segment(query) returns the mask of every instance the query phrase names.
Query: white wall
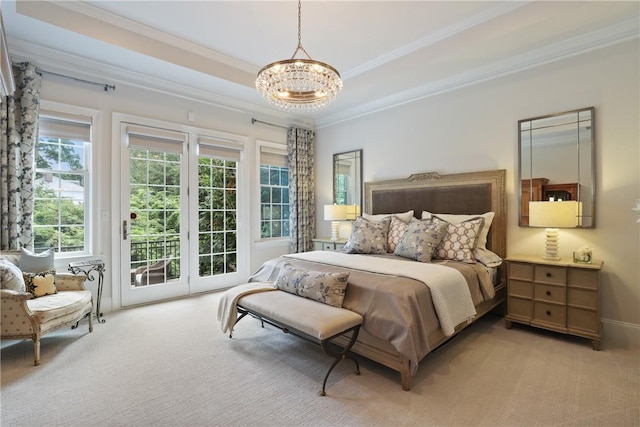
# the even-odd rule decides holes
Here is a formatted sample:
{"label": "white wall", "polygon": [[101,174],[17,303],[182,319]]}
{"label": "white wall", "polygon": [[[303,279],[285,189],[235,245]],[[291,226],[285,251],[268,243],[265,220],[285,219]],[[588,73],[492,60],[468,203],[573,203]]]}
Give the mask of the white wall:
{"label": "white wall", "polygon": [[[93,202],[97,203],[96,216],[98,231],[94,245],[96,255],[101,255],[106,261],[105,283],[101,308],[106,312],[120,307],[120,301],[112,300],[113,286],[119,286],[113,271],[117,259],[112,259],[113,245],[119,245],[119,229],[112,224],[115,213],[119,212],[119,206],[112,205],[112,197],[118,198],[118,176],[113,175],[112,144],[118,144],[118,135],[112,135],[112,113],[116,112],[234,134],[247,136],[251,139],[245,151],[246,165],[251,170],[250,187],[252,200],[259,200],[258,175],[255,144],[257,139],[285,144],[286,138],[286,129],[251,123],[252,115],[213,106],[170,95],[150,91],[118,83],[115,92],[104,92],[101,87],[90,86],[64,79],[45,75],[42,82],[41,100],[73,105],[98,110],[100,115],[98,136],[93,153],[98,160],[97,175],[99,192]],[[249,247],[240,250],[249,250],[249,271],[253,272],[266,260],[288,252],[288,242],[257,242],[259,230],[259,206],[254,202],[251,206],[251,224],[238,224],[242,227],[250,227]],[[186,119],[189,111],[194,113],[195,119],[192,123]],[[104,213],[109,220],[101,219]],[[58,267],[66,269],[66,263]]]}
{"label": "white wall", "polygon": [[[317,133],[317,208],[332,201],[331,154],[362,148],[364,181],[406,177],[413,173],[432,171],[452,173],[503,168],[507,170],[508,217],[508,254],[543,254],[543,230],[518,227],[517,120],[595,105],[597,218],[594,230],[561,230],[561,255],[570,257],[573,250],[583,245],[592,246],[594,257],[605,261],[601,279],[601,313],[604,325],[604,345],[640,346],[640,227],[630,209],[640,195],[640,173],[639,45],[638,39],[435,96],[340,124],[319,129]],[[329,236],[329,224],[318,215],[318,236]]]}

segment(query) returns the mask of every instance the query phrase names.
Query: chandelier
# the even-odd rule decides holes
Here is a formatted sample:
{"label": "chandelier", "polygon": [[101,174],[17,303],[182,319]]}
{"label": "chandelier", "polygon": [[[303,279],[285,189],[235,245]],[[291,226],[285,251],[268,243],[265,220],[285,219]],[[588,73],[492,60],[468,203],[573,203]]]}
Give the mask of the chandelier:
{"label": "chandelier", "polygon": [[[313,60],[303,47],[301,43],[301,0],[298,1],[298,44],[291,58],[271,63],[262,68],[257,75],[256,88],[263,97],[269,104],[286,111],[316,110],[323,108],[334,100],[342,89],[343,85],[340,75],[336,69],[325,63]],[[294,58],[301,50],[307,58],[298,59]]]}

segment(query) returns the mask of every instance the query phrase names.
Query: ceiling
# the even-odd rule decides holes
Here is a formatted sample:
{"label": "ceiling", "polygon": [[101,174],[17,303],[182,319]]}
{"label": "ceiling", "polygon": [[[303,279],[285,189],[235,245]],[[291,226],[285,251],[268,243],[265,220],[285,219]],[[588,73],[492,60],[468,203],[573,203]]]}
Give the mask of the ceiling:
{"label": "ceiling", "polygon": [[344,89],[335,102],[322,111],[294,116],[273,110],[256,92],[254,85],[256,73],[267,63],[291,57],[297,45],[297,1],[17,1],[0,0],[10,53],[15,60],[32,60],[44,70],[84,78],[105,79],[114,84],[130,84],[173,93],[240,111],[325,126],[489,79],[638,37],[640,32],[640,1],[534,1],[526,2],[504,1],[339,1],[309,0],[302,2],[302,44],[312,58],[328,63],[338,69],[344,79]]}

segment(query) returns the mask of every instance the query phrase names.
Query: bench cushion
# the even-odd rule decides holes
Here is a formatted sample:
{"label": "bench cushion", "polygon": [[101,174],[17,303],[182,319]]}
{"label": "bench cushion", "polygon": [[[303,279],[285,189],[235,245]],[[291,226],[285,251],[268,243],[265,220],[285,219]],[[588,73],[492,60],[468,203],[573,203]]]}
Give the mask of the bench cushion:
{"label": "bench cushion", "polygon": [[364,318],[356,313],[346,309],[332,306],[298,296],[279,290],[258,293],[242,296],[237,303],[246,309],[283,324],[320,340],[328,339],[362,323]]}

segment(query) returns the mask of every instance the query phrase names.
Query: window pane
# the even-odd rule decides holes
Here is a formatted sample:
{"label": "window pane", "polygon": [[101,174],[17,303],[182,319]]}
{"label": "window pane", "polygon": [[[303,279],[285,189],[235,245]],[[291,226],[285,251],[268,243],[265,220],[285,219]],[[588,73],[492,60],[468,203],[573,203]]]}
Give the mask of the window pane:
{"label": "window pane", "polygon": [[[64,134],[47,135],[47,127],[41,127],[35,147],[34,210],[33,220],[34,234],[34,243],[36,250],[52,248],[57,252],[87,252],[86,245],[88,238],[85,227],[89,210],[88,199],[88,189],[85,185],[89,177],[89,171],[87,165],[90,142],[81,140],[67,138]],[[71,125],[76,122],[68,121]]]}
{"label": "window pane", "polygon": [[[199,276],[208,276],[235,272],[235,253],[230,258],[230,251],[235,251],[237,245],[235,233],[224,233],[229,230],[236,231],[236,188],[237,162],[210,158],[202,156],[199,160],[199,181],[200,201],[199,210],[200,226],[199,249],[200,253],[199,264]],[[203,256],[206,254],[212,254],[212,256]]]}
{"label": "window pane", "polygon": [[266,165],[260,165],[260,172],[261,186],[260,191],[261,213],[261,238],[276,238],[287,237],[289,234],[289,227],[283,227],[282,222],[283,218],[288,224],[289,212],[290,208],[289,201],[289,191],[288,187],[289,179],[289,170],[285,167]]}

